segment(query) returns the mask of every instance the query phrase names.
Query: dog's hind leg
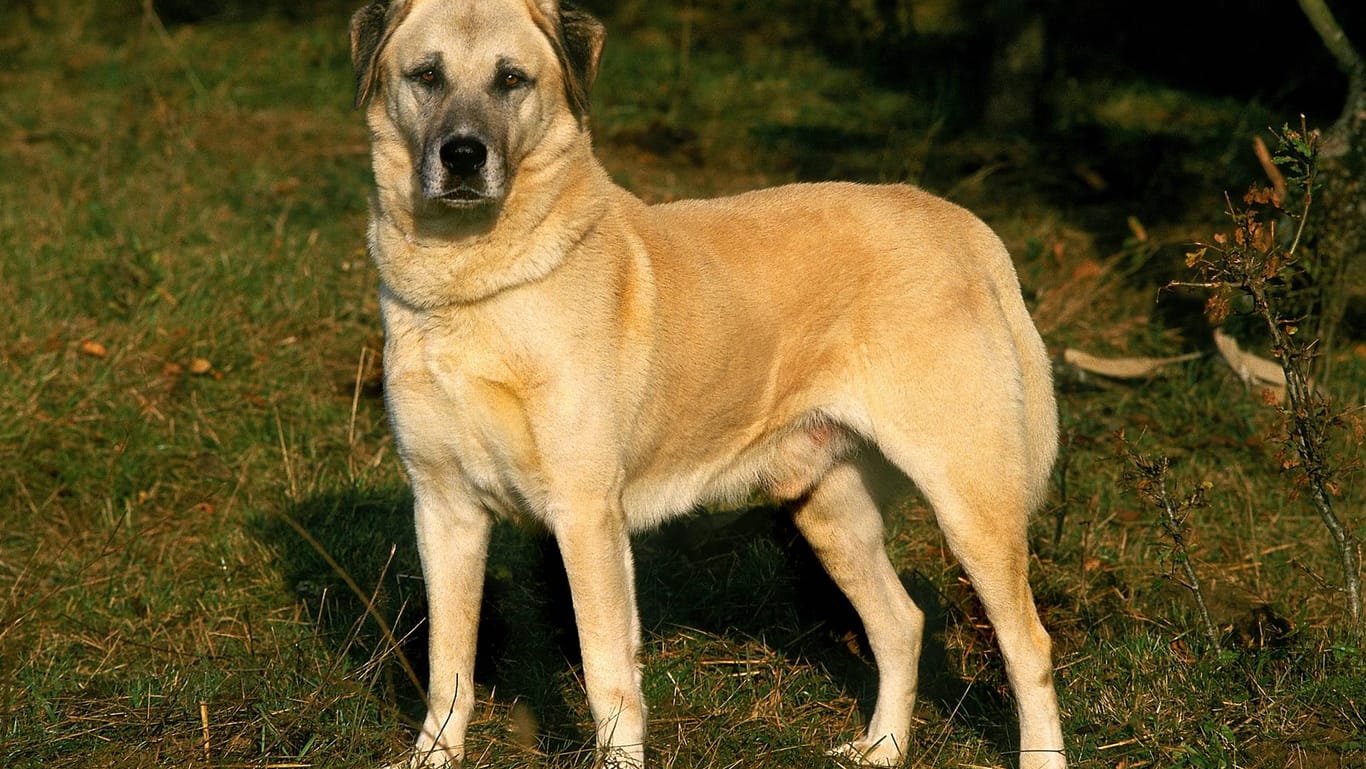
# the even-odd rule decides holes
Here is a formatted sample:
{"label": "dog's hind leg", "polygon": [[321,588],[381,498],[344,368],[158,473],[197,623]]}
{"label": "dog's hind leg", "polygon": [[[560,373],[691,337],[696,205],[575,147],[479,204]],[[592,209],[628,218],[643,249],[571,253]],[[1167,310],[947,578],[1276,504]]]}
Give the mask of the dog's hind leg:
{"label": "dog's hind leg", "polygon": [[858,465],[847,463],[834,467],[797,507],[792,518],[833,580],[848,598],[863,622],[880,675],[877,702],[864,737],[835,749],[834,753],[868,765],[893,766],[900,762],[906,749],[917,683],[918,666],[924,622],[923,612],[912,602],[890,562],[885,549],[882,518]]}
{"label": "dog's hind leg", "polygon": [[968,575],[996,633],[1017,705],[1020,728],[1020,769],[1061,769],[1065,764],[1059,714],[1054,690],[1049,638],[1038,617],[1027,576],[1028,558],[1025,525],[1028,513],[1023,509],[1011,509],[1008,501],[996,500],[997,507],[971,490],[936,488],[932,493],[937,518],[950,547]]}
{"label": "dog's hind leg", "polygon": [[1060,721],[1053,681],[1049,638],[1038,617],[1028,579],[1027,525],[1032,497],[1028,463],[1020,461],[1019,439],[1009,420],[1002,422],[961,410],[954,420],[939,419],[912,433],[917,439],[891,438],[892,430],[879,430],[879,443],[887,457],[914,480],[930,503],[949,546],[967,574],[996,633],[1018,709],[1020,729],[1020,769],[1063,769],[1065,765]]}

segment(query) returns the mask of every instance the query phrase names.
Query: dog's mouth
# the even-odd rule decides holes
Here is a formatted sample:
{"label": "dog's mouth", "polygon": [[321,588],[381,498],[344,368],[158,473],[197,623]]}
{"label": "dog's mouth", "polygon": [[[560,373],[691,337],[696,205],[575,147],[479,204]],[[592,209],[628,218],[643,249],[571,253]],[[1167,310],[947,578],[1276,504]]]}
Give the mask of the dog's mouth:
{"label": "dog's mouth", "polygon": [[461,186],[436,195],[433,199],[449,207],[462,209],[478,207],[492,202],[492,198],[485,194],[469,186]]}

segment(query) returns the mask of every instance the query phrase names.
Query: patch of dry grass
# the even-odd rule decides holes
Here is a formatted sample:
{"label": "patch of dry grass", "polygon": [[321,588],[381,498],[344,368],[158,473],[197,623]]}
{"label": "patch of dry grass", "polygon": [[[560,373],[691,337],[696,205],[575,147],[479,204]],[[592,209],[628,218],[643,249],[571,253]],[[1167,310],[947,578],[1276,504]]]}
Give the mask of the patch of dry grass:
{"label": "patch of dry grass", "polygon": [[[143,11],[69,0],[14,11],[0,35],[0,163],[0,456],[0,762],[12,767],[377,766],[405,749],[421,704],[399,655],[424,675],[423,598],[404,489],[378,394],[376,278],[362,250],[368,173],[362,120],[351,111],[344,13],[305,24],[269,16],[160,29]],[[1104,383],[1059,373],[1065,445],[1056,494],[1035,523],[1034,579],[1044,620],[1053,631],[1071,757],[1077,766],[1359,766],[1366,759],[1362,647],[1338,631],[1339,601],[1317,582],[1333,568],[1316,521],[1278,471],[1272,413],[1209,357],[1141,383]],[[1158,297],[1188,233],[1219,212],[1168,222],[1124,201],[1084,206],[1063,193],[1086,181],[1019,140],[939,136],[936,115],[809,52],[699,43],[682,92],[672,15],[663,11],[635,33],[613,36],[597,99],[596,125],[609,168],[655,201],[821,175],[878,180],[911,176],[985,213],[1018,255],[1024,284],[1049,343],[1116,353],[1172,354],[1208,344],[1182,297]],[[870,706],[874,674],[855,620],[779,515],[759,510],[669,528],[638,543],[655,766],[833,767],[823,750],[856,734]],[[500,528],[490,573],[472,750],[478,766],[586,766],[590,731],[559,565],[536,537]],[[911,766],[1000,766],[1012,763],[1013,706],[984,614],[918,499],[890,518],[892,556],[931,623]],[[1154,515],[1126,486],[1111,436],[1120,429],[1173,460],[1174,484],[1212,483],[1211,506],[1191,519],[1192,545],[1216,623],[1238,642],[1221,655],[1202,648]],[[1340,398],[1362,400],[1366,361],[1347,357],[1336,375]],[[1257,635],[1256,617],[1288,621],[1290,635]],[[371,608],[395,629],[397,648],[375,625]],[[1147,220],[1145,242],[1126,220]]]}

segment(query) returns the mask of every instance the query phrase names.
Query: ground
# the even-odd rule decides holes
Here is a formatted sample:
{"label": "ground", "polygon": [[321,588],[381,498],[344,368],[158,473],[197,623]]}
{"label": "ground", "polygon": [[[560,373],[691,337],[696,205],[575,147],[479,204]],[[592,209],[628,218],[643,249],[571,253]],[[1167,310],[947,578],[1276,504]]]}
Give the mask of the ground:
{"label": "ground", "polygon": [[[399,755],[411,739],[425,657],[421,581],[410,529],[410,501],[382,409],[375,273],[364,251],[367,137],[351,99],[345,10],[316,1],[317,17],[272,12],[200,19],[70,0],[11,9],[0,38],[0,344],[0,754],[9,767],[272,766],[372,767]],[[652,202],[815,178],[914,182],[980,212],[1015,254],[1028,302],[1057,365],[1064,441],[1054,491],[1032,527],[1032,580],[1054,643],[1070,760],[1078,767],[1366,767],[1366,658],[1346,624],[1334,554],[1277,441],[1278,414],[1215,357],[1200,292],[1159,290],[1183,273],[1188,245],[1223,227],[1224,195],[1263,179],[1250,142],[1298,116],[1278,101],[1115,74],[1071,84],[1042,127],[987,129],[951,107],[954,94],[875,76],[856,59],[786,28],[781,45],[715,3],[681,14],[622,2],[593,99],[593,127],[604,162],[619,181]],[[637,541],[655,766],[834,767],[823,750],[858,733],[875,679],[857,624],[778,512],[724,510]],[[476,766],[586,766],[590,734],[562,578],[543,538],[507,527],[498,529],[481,641],[480,702],[471,747]],[[909,590],[932,618],[911,766],[1011,766],[1014,716],[999,657],[979,606],[918,498],[889,515],[890,548]],[[1135,487],[1115,435],[1122,430],[1139,451],[1173,458],[1170,485],[1180,497],[1207,483],[1207,504],[1187,518],[1189,550],[1178,552]],[[1061,364],[1068,346],[1110,356],[1206,353],[1145,380],[1108,381]],[[1361,327],[1347,327],[1326,386],[1343,406],[1361,405],[1366,379]],[[1177,563],[1190,558],[1220,634],[1218,650],[1202,636]],[[1362,534],[1362,485],[1348,476],[1338,509]],[[1336,446],[1344,463],[1355,458],[1350,432]],[[1253,349],[1256,325],[1234,318]]]}

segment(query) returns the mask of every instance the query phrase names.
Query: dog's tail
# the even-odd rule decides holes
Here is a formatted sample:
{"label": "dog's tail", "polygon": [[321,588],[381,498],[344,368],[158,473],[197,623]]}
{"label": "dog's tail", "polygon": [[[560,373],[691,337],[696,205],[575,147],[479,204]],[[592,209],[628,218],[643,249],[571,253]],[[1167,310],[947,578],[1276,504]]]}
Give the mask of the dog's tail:
{"label": "dog's tail", "polygon": [[1058,413],[1053,382],[1051,358],[1024,302],[1018,277],[1008,251],[997,235],[983,222],[981,253],[992,255],[988,260],[987,269],[1011,335],[1022,375],[1026,433],[1027,467],[1026,478],[1028,503],[1031,511],[1038,509],[1048,491],[1049,481],[1058,450]]}

